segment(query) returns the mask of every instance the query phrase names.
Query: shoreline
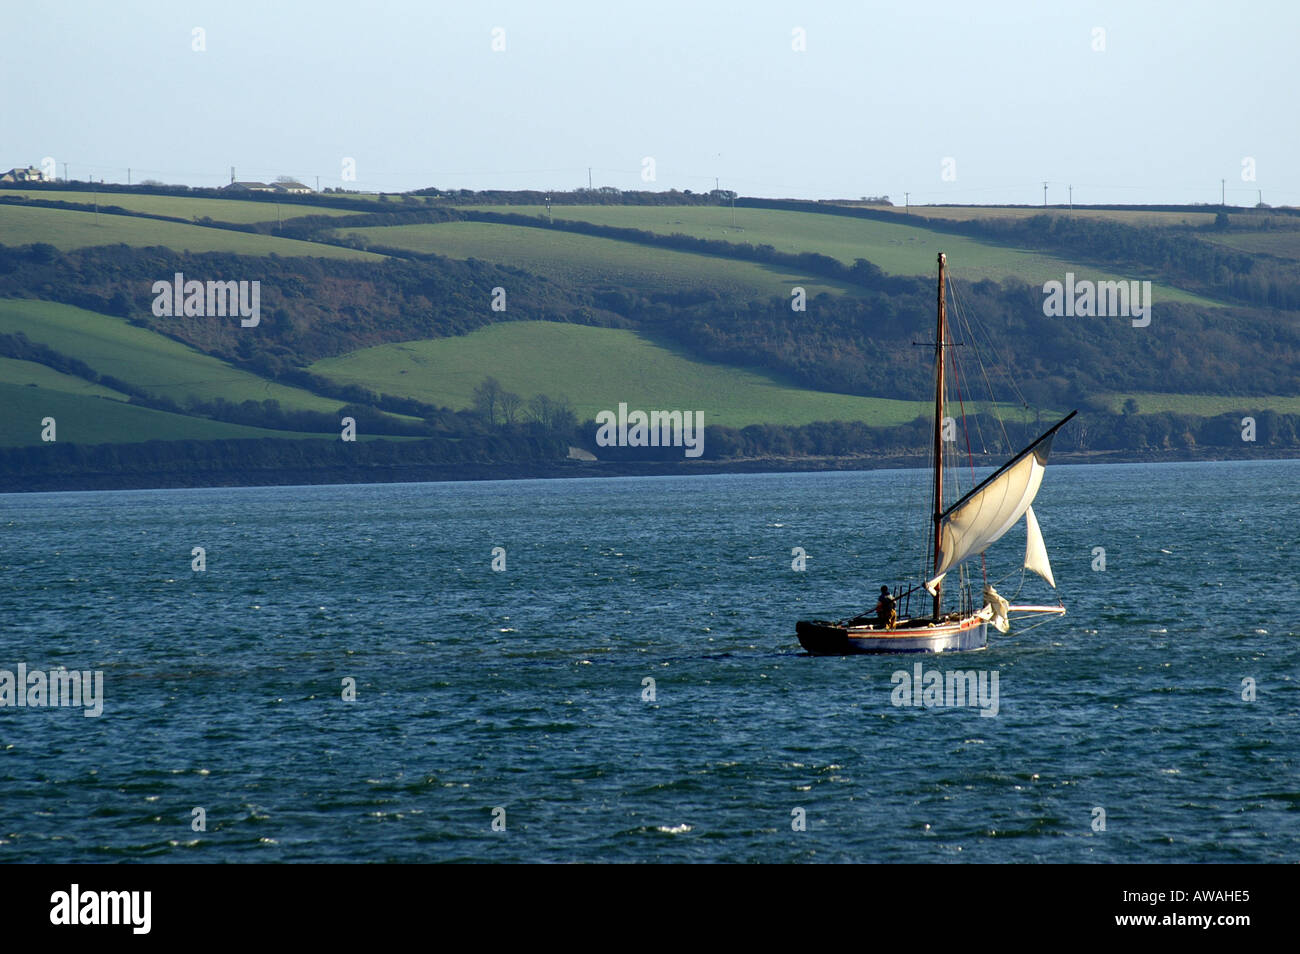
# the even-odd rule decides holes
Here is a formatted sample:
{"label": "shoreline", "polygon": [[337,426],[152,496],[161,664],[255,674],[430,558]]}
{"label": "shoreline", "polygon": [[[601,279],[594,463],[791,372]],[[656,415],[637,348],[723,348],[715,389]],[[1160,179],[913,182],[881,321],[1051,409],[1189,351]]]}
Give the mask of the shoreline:
{"label": "shoreline", "polygon": [[[889,470],[929,467],[929,456],[913,454],[852,457],[744,458],[718,461],[698,460],[650,461],[586,461],[566,460],[477,464],[367,466],[336,468],[285,468],[249,471],[162,471],[131,473],[87,473],[0,477],[0,494],[126,490],[293,486],[348,484],[594,478]],[[1052,465],[1148,463],[1173,463],[1300,459],[1300,448],[1260,448],[1257,453],[1208,454],[1179,449],[1161,453],[1116,451],[1064,452],[1052,456]]]}

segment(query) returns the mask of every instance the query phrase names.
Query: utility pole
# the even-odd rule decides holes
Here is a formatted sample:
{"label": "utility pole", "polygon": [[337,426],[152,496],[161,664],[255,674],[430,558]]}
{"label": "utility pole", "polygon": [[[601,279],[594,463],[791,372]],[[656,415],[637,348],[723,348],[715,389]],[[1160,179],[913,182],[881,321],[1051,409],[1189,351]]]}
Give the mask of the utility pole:
{"label": "utility pole", "polygon": [[319,175],[317,175],[316,177],[315,175],[316,187],[316,192],[318,192],[318,194],[320,190],[319,183]]}
{"label": "utility pole", "polygon": [[69,164],[65,160],[64,164],[65,168],[64,181],[70,181],[69,174]]}
{"label": "utility pole", "polygon": [[1262,200],[1262,189],[1258,191],[1258,203],[1261,207],[1263,205]]}
{"label": "utility pole", "polygon": [[1045,209],[1047,206],[1047,196],[1048,182],[1044,181],[1043,184],[1044,195],[1044,199],[1043,204]]}
{"label": "utility pole", "polygon": [[593,188],[592,171],[592,167],[588,168],[589,185],[588,188],[591,192]]}
{"label": "utility pole", "polygon": [[1069,198],[1069,208],[1072,212],[1072,185],[1068,186]]}
{"label": "utility pole", "polygon": [[127,185],[130,186],[131,182],[131,170],[128,166],[127,173]]}
{"label": "utility pole", "polygon": [[905,191],[905,214],[910,214],[910,193]]}

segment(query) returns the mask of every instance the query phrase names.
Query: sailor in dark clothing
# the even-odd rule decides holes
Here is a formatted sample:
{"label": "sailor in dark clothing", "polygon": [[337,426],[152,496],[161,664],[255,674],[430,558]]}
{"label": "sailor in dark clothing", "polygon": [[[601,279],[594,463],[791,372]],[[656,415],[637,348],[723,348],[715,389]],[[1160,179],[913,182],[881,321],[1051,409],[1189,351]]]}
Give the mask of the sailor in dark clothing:
{"label": "sailor in dark clothing", "polygon": [[885,629],[892,630],[897,622],[897,614],[895,600],[891,597],[887,586],[882,585],[878,602],[875,608],[877,616],[876,626]]}

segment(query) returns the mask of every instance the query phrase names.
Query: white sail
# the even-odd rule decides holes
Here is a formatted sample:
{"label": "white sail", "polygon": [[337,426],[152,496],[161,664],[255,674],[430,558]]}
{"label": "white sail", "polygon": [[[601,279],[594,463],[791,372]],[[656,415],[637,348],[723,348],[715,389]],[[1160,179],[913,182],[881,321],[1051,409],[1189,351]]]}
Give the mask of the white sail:
{"label": "white sail", "polygon": [[986,584],[983,593],[985,605],[978,615],[988,620],[999,632],[1006,633],[1009,629],[1009,605],[1007,600],[1000,596],[992,585]]}
{"label": "white sail", "polygon": [[1025,514],[1026,521],[1027,539],[1024,567],[1040,576],[1051,586],[1055,589],[1055,583],[1042,535],[1032,507],[1028,507]]}
{"label": "white sail", "polygon": [[924,586],[932,594],[948,570],[974,555],[982,552],[1006,533],[1028,510],[1039,489],[1055,431],[1066,422],[1062,421],[950,509],[939,521],[938,558],[937,572]]}

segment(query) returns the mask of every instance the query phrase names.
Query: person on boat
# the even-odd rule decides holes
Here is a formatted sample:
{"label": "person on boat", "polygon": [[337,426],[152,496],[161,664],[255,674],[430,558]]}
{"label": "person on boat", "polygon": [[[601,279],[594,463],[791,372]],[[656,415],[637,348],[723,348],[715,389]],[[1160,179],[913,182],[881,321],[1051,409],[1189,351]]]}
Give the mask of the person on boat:
{"label": "person on boat", "polygon": [[892,630],[897,622],[897,613],[895,600],[891,597],[888,586],[882,585],[878,602],[875,608],[877,616],[877,625],[881,628]]}

